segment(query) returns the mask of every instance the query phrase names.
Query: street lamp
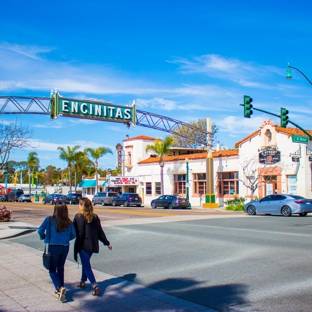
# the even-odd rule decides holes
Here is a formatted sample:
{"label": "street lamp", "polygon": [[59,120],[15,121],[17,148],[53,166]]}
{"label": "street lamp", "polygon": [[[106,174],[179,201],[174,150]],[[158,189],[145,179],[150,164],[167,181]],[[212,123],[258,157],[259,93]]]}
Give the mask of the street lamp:
{"label": "street lamp", "polygon": [[288,67],[286,77],[289,81],[292,77],[291,70],[290,68],[292,68],[296,70],[302,74],[311,85],[312,85],[312,83],[306,75],[301,71],[298,68],[291,66],[290,65],[288,62]]}

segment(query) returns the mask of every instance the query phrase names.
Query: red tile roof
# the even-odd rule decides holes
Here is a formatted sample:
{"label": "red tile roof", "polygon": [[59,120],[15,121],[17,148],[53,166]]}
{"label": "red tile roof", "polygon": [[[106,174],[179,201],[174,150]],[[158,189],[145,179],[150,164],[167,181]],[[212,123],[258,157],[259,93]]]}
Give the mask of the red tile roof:
{"label": "red tile roof", "polygon": [[149,136],[143,135],[139,135],[141,136],[138,136],[130,138],[124,139],[123,142],[125,142],[135,140],[149,140],[154,141],[158,139],[156,138],[154,138]]}
{"label": "red tile roof", "polygon": [[[163,158],[164,162],[183,161],[187,158],[190,160],[195,160],[206,159],[207,157],[207,152],[195,154],[190,154],[171,156],[164,156]],[[212,151],[212,156],[213,158],[222,157],[226,157],[237,156],[238,154],[238,149],[237,149],[232,150]],[[158,163],[160,159],[159,157],[151,157],[138,162],[138,164],[145,164]]]}

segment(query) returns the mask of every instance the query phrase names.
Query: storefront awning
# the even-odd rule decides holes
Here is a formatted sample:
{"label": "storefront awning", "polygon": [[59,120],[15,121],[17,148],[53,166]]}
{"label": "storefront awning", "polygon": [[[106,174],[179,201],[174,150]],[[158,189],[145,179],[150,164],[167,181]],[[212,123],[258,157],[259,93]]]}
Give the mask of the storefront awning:
{"label": "storefront awning", "polygon": [[82,180],[84,181],[80,182],[78,186],[83,188],[94,187],[96,186],[96,181],[94,180]]}

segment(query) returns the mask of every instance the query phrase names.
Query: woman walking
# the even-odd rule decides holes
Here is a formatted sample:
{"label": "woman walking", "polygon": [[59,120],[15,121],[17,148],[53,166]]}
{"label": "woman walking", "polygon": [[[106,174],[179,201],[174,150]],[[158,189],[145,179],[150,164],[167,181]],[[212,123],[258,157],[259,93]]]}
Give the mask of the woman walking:
{"label": "woman walking", "polygon": [[73,224],[69,218],[67,205],[62,202],[57,202],[54,207],[53,215],[45,218],[45,219],[38,229],[38,232],[41,240],[44,240],[44,244],[49,244],[48,250],[51,255],[51,265],[49,271],[50,276],[55,288],[55,293],[60,301],[65,301],[65,293],[66,291],[64,287],[64,269],[65,263],[69,250],[69,242],[77,236]]}
{"label": "woman walking", "polygon": [[94,213],[93,208],[91,201],[87,198],[81,198],[79,201],[79,211],[74,218],[73,222],[76,230],[77,236],[75,243],[74,250],[74,257],[77,262],[77,256],[79,252],[79,254],[82,266],[82,274],[80,283],[76,286],[84,289],[86,286],[86,282],[88,278],[93,288],[92,296],[96,296],[100,294],[99,288],[98,286],[91,267],[90,260],[93,253],[99,253],[99,240],[111,250],[112,247],[107,239],[105,234],[102,228],[100,220],[98,216]]}

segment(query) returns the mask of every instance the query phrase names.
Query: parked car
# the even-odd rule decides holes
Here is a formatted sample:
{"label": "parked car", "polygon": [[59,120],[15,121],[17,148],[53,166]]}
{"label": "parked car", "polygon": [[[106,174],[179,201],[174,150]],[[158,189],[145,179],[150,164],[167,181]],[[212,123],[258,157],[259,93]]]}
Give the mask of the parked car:
{"label": "parked car", "polygon": [[61,194],[49,194],[51,195],[47,195],[42,201],[43,204],[48,204],[48,203],[52,205],[56,203],[58,201],[64,201],[65,203],[66,199],[66,196]]}
{"label": "parked car", "polygon": [[119,196],[120,195],[116,192],[109,191],[107,192],[98,192],[92,199],[92,203],[93,205],[100,204],[103,206],[108,205],[112,205],[113,199]]}
{"label": "parked car", "polygon": [[18,198],[18,202],[31,202],[31,198],[29,194],[24,194],[22,195]]}
{"label": "parked car", "polygon": [[158,207],[162,207],[171,209],[174,208],[188,208],[189,204],[189,202],[187,198],[181,196],[175,195],[163,195],[151,201],[151,207],[154,209]]}
{"label": "parked car", "polygon": [[79,203],[79,199],[83,198],[81,193],[70,193],[66,196],[65,203],[68,204],[77,204]]}
{"label": "parked car", "polygon": [[254,201],[247,203],[244,207],[244,211],[250,215],[262,214],[273,215],[277,215],[290,216],[293,214],[299,214],[299,216],[305,216],[309,213],[312,213],[312,199],[307,199],[301,196],[296,195],[282,194],[273,194],[265,197],[260,200]]}
{"label": "parked car", "polygon": [[20,189],[13,189],[8,195],[8,202],[14,202],[18,201],[18,198],[25,193],[24,192],[24,191]]}
{"label": "parked car", "polygon": [[137,206],[138,207],[142,205],[142,200],[140,196],[136,193],[123,193],[119,196],[114,198],[112,202],[113,207],[114,206],[118,206],[122,205],[126,207],[133,205]]}
{"label": "parked car", "polygon": [[8,195],[6,194],[0,196],[0,201],[3,202],[7,202],[8,200]]}

